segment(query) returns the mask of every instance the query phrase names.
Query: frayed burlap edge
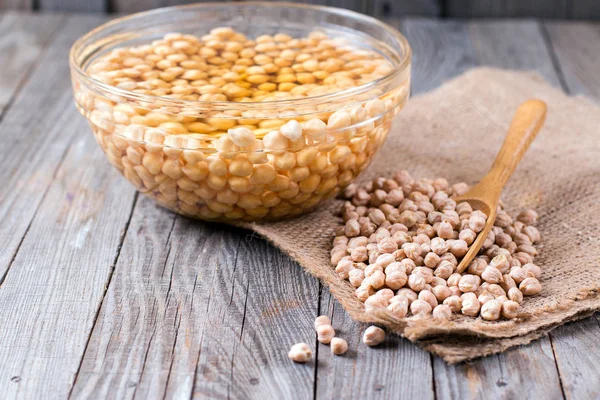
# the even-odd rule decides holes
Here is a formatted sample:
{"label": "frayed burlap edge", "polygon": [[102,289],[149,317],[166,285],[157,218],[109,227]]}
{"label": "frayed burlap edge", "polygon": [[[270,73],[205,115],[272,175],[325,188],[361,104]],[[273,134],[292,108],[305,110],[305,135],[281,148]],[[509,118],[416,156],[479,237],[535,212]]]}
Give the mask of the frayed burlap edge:
{"label": "frayed burlap edge", "polygon": [[[341,223],[338,213],[341,204],[341,200],[334,200],[314,212],[291,220],[273,223],[241,225],[255,231],[296,260],[305,270],[322,281],[353,319],[362,322],[379,324],[415,342],[425,349],[438,355],[448,362],[454,363],[500,352],[514,346],[526,344],[566,322],[584,318],[600,309],[600,274],[597,269],[593,271],[588,285],[575,285],[572,291],[560,289],[560,296],[553,294],[532,303],[525,302],[518,320],[490,322],[457,315],[450,321],[441,321],[431,317],[397,319],[386,312],[365,313],[364,306],[356,297],[349,283],[339,278],[330,265],[328,252],[335,228]],[[435,111],[429,120],[419,121],[429,118],[429,113],[423,115],[422,109],[425,105],[429,107],[438,103],[436,99],[473,98],[474,106],[465,108],[464,113],[477,114],[484,107],[486,99],[482,94],[468,92],[476,89],[482,92],[491,91],[500,99],[506,97],[508,103],[513,103],[515,98],[540,97],[548,102],[551,113],[560,108],[571,114],[575,112],[582,113],[577,118],[580,125],[573,128],[585,135],[592,135],[596,120],[588,121],[589,125],[582,124],[581,117],[586,115],[596,119],[600,112],[596,106],[587,99],[570,97],[546,84],[537,74],[480,68],[468,72],[432,92],[412,99],[404,112],[405,117],[401,123],[429,125],[429,131],[433,132],[438,128]],[[486,115],[489,129],[496,129],[510,119],[510,113],[518,103],[499,109],[497,115]],[[389,175],[395,168],[375,164],[363,175],[362,180],[375,176]],[[564,121],[555,119],[549,114],[546,131],[562,131]],[[528,158],[538,158],[537,162],[543,165],[552,163],[545,153]],[[597,164],[587,159],[590,171],[584,170],[587,175],[596,176]],[[389,137],[386,146],[393,147],[399,139]],[[542,284],[551,286],[559,283],[545,281],[543,276]],[[567,145],[556,143],[557,148],[566,149]],[[588,197],[599,197],[597,192],[592,191]],[[552,133],[547,133],[547,141],[552,141]],[[390,136],[397,130],[397,120]],[[531,203],[519,198],[517,203]],[[572,151],[583,152],[586,146]],[[598,250],[598,243],[594,242],[591,246]],[[454,122],[468,131],[469,126],[461,126],[459,122]],[[575,158],[586,160],[585,154]],[[470,119],[481,116],[469,114]],[[439,100],[441,109],[444,100]],[[446,116],[445,125],[450,122]],[[532,171],[537,166],[531,165]]]}

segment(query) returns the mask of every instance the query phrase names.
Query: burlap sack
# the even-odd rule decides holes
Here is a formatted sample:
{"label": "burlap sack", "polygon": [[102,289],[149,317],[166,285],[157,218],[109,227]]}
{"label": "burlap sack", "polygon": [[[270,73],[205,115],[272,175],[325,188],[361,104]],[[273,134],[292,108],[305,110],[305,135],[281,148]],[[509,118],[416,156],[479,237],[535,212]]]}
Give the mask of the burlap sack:
{"label": "burlap sack", "polygon": [[583,98],[573,98],[550,86],[535,74],[484,68],[470,71],[427,94],[413,98],[397,118],[386,142],[361,180],[390,175],[394,170],[407,169],[416,177],[445,177],[451,182],[464,181],[474,184],[487,172],[501,144],[513,114],[519,104],[528,98],[540,98],[548,104],[548,117],[545,125],[506,187],[503,197],[510,212],[529,206],[535,208],[540,216],[539,229],[543,237],[543,247],[536,261],[542,268],[543,294],[524,300],[522,310],[526,315],[518,320],[493,322],[458,316],[445,323],[432,319],[393,319],[385,314],[366,314],[349,283],[339,278],[330,265],[329,256],[334,230],[340,223],[338,212],[342,201],[336,199],[315,212],[293,220],[275,223],[247,225],[291,256],[310,273],[323,281],[349,314],[358,321],[379,323],[453,363],[503,351],[509,347],[527,343],[566,321],[582,318],[600,309],[600,165],[600,108]]}

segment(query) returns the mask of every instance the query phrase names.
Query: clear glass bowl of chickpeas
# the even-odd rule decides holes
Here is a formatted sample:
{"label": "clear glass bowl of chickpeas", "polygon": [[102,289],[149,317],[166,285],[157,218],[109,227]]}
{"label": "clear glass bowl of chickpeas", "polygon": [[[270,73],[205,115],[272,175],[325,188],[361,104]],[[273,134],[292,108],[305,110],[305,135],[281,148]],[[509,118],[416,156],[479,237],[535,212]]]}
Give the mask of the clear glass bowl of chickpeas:
{"label": "clear glass bowl of chickpeas", "polygon": [[96,139],[110,162],[141,192],[151,197],[164,207],[189,217],[227,222],[283,219],[308,212],[336,195],[366,168],[390,131],[393,117],[402,109],[409,95],[411,50],[405,38],[393,28],[367,16],[341,9],[285,3],[208,3],[160,9],[116,19],[89,32],[73,45],[70,56],[73,89],[77,107],[89,122]]}

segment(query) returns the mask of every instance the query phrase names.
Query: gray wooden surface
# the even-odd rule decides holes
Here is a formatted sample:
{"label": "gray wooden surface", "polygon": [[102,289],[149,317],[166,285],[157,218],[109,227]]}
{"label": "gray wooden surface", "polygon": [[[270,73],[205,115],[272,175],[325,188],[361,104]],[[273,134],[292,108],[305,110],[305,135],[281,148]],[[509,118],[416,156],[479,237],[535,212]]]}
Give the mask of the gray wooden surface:
{"label": "gray wooden surface", "polygon": [[[591,20],[600,20],[600,2],[596,0],[278,0],[283,1],[324,5],[344,8],[383,18],[406,16],[420,16],[450,18],[532,18],[572,19]],[[212,0],[0,0],[0,9],[44,11],[83,12],[110,12],[129,13],[161,7],[203,2]],[[247,1],[245,0],[223,0],[227,1]]]}
{"label": "gray wooden surface", "polygon": [[[11,14],[0,15],[0,59],[7,72],[0,75],[0,279],[0,397],[9,399],[76,398],[257,398],[264,399],[301,398],[382,398],[446,399],[461,398],[596,399],[600,397],[599,351],[600,321],[597,316],[559,328],[537,342],[467,364],[450,366],[399,337],[391,337],[381,348],[369,349],[358,344],[364,326],[351,320],[323,286],[280,252],[247,231],[189,220],[172,214],[134,191],[105,160],[85,122],[72,105],[66,55],[72,40],[107,19],[101,16]],[[426,91],[474,66],[486,65],[535,71],[569,93],[600,98],[600,25],[591,23],[435,20],[431,19],[389,20],[406,34],[414,49],[413,79],[415,93]],[[327,346],[317,345],[311,326],[315,315],[329,313],[338,331],[349,340],[351,350],[346,357],[332,357]],[[294,365],[285,356],[289,345],[305,339],[316,347],[316,359],[308,365]]]}

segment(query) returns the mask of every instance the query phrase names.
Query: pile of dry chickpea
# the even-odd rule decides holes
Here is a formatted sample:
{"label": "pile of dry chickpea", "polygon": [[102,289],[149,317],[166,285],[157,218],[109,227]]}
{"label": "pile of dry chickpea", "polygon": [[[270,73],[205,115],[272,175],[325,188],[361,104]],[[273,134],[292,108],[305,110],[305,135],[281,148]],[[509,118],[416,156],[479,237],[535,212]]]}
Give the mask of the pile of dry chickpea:
{"label": "pile of dry chickpea", "polygon": [[535,227],[538,217],[534,210],[523,211],[514,220],[500,207],[493,227],[479,253],[463,274],[456,273],[456,267],[486,223],[487,216],[464,202],[457,204],[451,197],[467,192],[468,186],[463,182],[451,186],[444,178],[414,180],[407,171],[400,171],[390,179],[378,178],[362,187],[349,185],[343,195],[348,199],[343,206],[342,215],[345,224],[338,229],[331,252],[331,262],[340,277],[348,280],[356,289],[356,296],[366,305],[366,310],[385,309],[395,317],[403,318],[409,315],[420,317],[432,314],[436,318],[450,319],[453,312],[492,321],[502,318],[511,319],[518,317],[520,304],[525,296],[537,295],[541,290],[541,269],[533,263],[537,251],[535,246],[540,240],[540,233]]}
{"label": "pile of dry chickpea", "polygon": [[238,220],[277,219],[297,215],[336,195],[367,166],[389,131],[392,117],[403,105],[408,95],[408,78],[398,86],[371,90],[339,101],[292,103],[286,109],[274,101],[317,98],[361,85],[386,76],[391,70],[390,62],[375,51],[353,47],[339,38],[330,38],[321,32],[314,32],[305,38],[294,38],[285,34],[265,35],[251,39],[228,27],[214,29],[202,37],[177,33],[168,34],[161,39],[141,46],[118,48],[92,62],[85,70],[92,79],[119,89],[114,93],[99,94],[77,79],[74,84],[78,107],[89,120],[97,140],[114,166],[141,191],[168,208],[189,216],[212,220]]}

